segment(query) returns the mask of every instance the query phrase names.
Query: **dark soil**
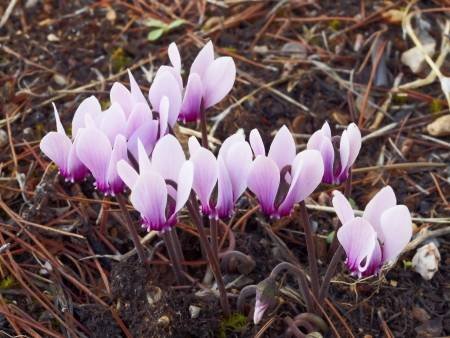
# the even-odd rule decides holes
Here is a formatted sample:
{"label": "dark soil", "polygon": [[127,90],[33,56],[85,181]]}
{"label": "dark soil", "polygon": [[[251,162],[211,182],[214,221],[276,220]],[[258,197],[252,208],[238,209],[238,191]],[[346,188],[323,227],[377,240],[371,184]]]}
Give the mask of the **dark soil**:
{"label": "dark soil", "polygon": [[[114,81],[127,82],[126,68],[130,68],[145,94],[150,86],[142,69],[156,71],[158,65],[167,63],[166,48],[171,41],[176,41],[182,54],[184,67],[191,63],[203,41],[213,39],[218,54],[234,56],[239,77],[229,97],[208,113],[212,117],[258,89],[232,109],[216,130],[215,137],[222,139],[241,128],[247,133],[254,128],[260,129],[267,146],[277,128],[285,124],[294,132],[300,149],[304,148],[307,137],[327,120],[332,124],[343,125],[356,120],[365,136],[392,123],[398,124],[379,136],[366,141],[356,164],[352,196],[357,208],[361,210],[375,193],[387,183],[393,187],[399,200],[410,208],[415,218],[443,218],[449,216],[448,167],[413,167],[406,169],[366,169],[381,164],[427,162],[449,165],[449,138],[427,138],[425,126],[448,111],[439,83],[405,91],[406,97],[395,94],[380,122],[375,125],[377,112],[361,103],[370,82],[369,102],[380,107],[387,100],[395,78],[402,72],[402,84],[428,75],[428,67],[416,76],[399,61],[401,53],[414,45],[403,39],[400,23],[387,21],[379,14],[387,11],[388,1],[261,2],[231,1],[224,6],[206,2],[204,14],[201,1],[19,1],[0,32],[0,128],[7,140],[0,144],[0,246],[10,242],[9,250],[0,249],[0,335],[118,337],[218,337],[283,337],[286,329],[283,319],[305,311],[304,306],[285,294],[280,295],[280,307],[265,316],[260,326],[254,326],[249,312],[243,325],[227,326],[216,297],[209,295],[197,296],[206,269],[198,243],[186,218],[182,217],[178,228],[190,276],[196,281],[177,287],[162,250],[150,265],[140,265],[134,256],[120,263],[103,256],[129,252],[133,246],[122,226],[117,205],[95,193],[89,181],[77,186],[63,182],[39,150],[39,141],[45,133],[55,129],[51,102],[55,102],[67,129],[77,105],[89,95],[96,95],[106,107],[109,103],[108,91]],[[341,264],[333,281],[325,308],[329,321],[343,337],[440,337],[450,335],[450,243],[448,235],[437,238],[441,257],[440,269],[431,281],[425,281],[409,267],[414,251],[402,255],[392,270],[368,280],[355,281]],[[263,280],[284,257],[253,214],[235,232],[237,249],[255,258],[256,267],[240,286],[228,289],[233,312],[240,288]],[[307,265],[305,240],[300,228],[298,212],[288,219],[271,224],[274,233],[285,242],[300,263]],[[317,240],[320,272],[324,273],[329,260],[326,238],[338,223],[333,214],[313,211],[310,218],[317,227]],[[146,40],[149,29],[142,22],[150,17],[169,22],[179,16],[188,21],[185,25],[154,42]],[[429,10],[422,17],[434,26],[430,33],[441,45],[441,31],[438,24],[448,18],[442,8],[446,1],[421,1],[414,9]],[[386,82],[374,84],[370,77],[375,63],[370,54],[375,36],[388,43],[384,55]],[[329,207],[332,187],[322,186],[310,201]],[[246,211],[255,205],[253,200],[243,197],[232,225],[239,221]],[[449,224],[417,221],[417,230],[443,228]],[[441,67],[442,74],[450,76],[449,57]],[[52,273],[40,273],[44,262],[51,262]],[[191,318],[190,305],[200,307],[199,317]],[[240,276],[228,271],[224,278],[230,283]],[[402,11],[407,2],[397,2],[391,7]],[[0,4],[0,19],[5,13],[7,2]],[[289,43],[295,43],[296,52],[286,52]],[[359,38],[365,42],[356,52],[354,46]],[[162,297],[153,303],[151,299],[159,290]],[[326,71],[312,61],[320,62],[330,68]],[[287,277],[284,284],[295,287],[295,283]],[[339,82],[331,70],[345,81]],[[350,87],[350,70],[354,76]]]}

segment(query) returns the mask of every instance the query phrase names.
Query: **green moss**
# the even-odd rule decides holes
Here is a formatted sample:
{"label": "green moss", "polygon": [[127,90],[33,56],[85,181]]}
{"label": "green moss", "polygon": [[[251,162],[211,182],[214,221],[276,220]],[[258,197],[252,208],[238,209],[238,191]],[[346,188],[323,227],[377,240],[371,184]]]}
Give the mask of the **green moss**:
{"label": "green moss", "polygon": [[343,23],[339,20],[335,19],[330,21],[329,21],[328,25],[333,31],[337,31],[341,28],[342,24]]}
{"label": "green moss", "polygon": [[441,101],[438,99],[433,99],[430,103],[429,108],[431,113],[434,114],[435,114],[442,111],[443,110],[443,106]]}
{"label": "green moss", "polygon": [[16,280],[11,276],[7,276],[7,277],[0,281],[0,289],[9,289],[15,286],[16,284]]}
{"label": "green moss", "polygon": [[408,95],[403,93],[401,94],[394,94],[392,100],[393,103],[397,105],[406,104],[408,100]]}
{"label": "green moss", "polygon": [[121,48],[117,48],[117,49],[113,51],[110,58],[113,72],[116,73],[126,68],[130,65],[132,61],[130,57],[126,55],[125,51]]}
{"label": "green moss", "polygon": [[218,335],[219,338],[224,338],[228,337],[230,332],[237,333],[241,332],[244,329],[247,324],[247,317],[240,313],[233,313],[230,317],[226,318],[221,322]]}

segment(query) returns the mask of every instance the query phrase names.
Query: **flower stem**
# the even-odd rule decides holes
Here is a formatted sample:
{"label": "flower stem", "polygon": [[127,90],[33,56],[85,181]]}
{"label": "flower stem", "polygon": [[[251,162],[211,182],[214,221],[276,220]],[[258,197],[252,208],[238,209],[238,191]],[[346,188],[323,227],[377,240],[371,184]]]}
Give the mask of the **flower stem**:
{"label": "flower stem", "polygon": [[201,104],[200,113],[200,123],[202,139],[202,146],[207,149],[209,149],[208,142],[207,122],[206,119],[206,111],[203,106],[203,104]]}
{"label": "flower stem", "polygon": [[172,240],[172,235],[169,233],[174,230],[169,230],[167,231],[163,231],[162,234],[163,239],[165,243],[166,248],[169,255],[170,260],[172,264],[172,267],[176,277],[177,281],[179,285],[182,279],[182,272],[181,263],[176,251],[175,246]]}
{"label": "flower stem", "polygon": [[[337,236],[338,227],[335,232],[333,240],[331,244],[331,250],[335,250],[332,258],[327,268],[319,293],[318,301],[321,306],[328,294],[329,287],[331,279],[335,272],[336,268],[338,264],[341,260],[344,251],[342,247],[338,241]],[[352,170],[350,167],[348,177],[345,183],[344,192],[344,196],[348,199],[350,196],[352,188]]]}
{"label": "flower stem", "polygon": [[126,219],[127,229],[131,235],[132,240],[136,249],[139,259],[141,263],[145,263],[146,259],[145,258],[144,248],[141,242],[140,241],[139,236],[135,227],[132,222],[131,217],[128,210],[126,206],[126,203],[124,198],[123,195],[119,194],[117,196],[116,194],[116,199],[120,207],[120,208]]}
{"label": "flower stem", "polygon": [[189,211],[196,222],[199,235],[200,241],[203,247],[206,252],[209,264],[214,275],[219,290],[220,298],[221,305],[225,316],[229,317],[231,313],[224,282],[222,276],[218,259],[214,253],[212,248],[207,238],[206,231],[204,226],[203,219],[199,213],[197,204],[195,200],[195,197],[191,196],[191,201],[188,201],[187,206]]}
{"label": "flower stem", "polygon": [[218,239],[218,228],[217,219],[213,218],[211,219],[210,220],[210,230],[211,246],[213,251],[216,256],[217,261],[219,256]]}
{"label": "flower stem", "polygon": [[307,249],[308,255],[309,271],[310,269],[311,286],[312,292],[315,298],[318,299],[319,291],[319,277],[317,263],[315,248],[314,240],[308,215],[304,200],[300,204],[300,214],[303,227],[306,239]]}
{"label": "flower stem", "polygon": [[332,258],[326,271],[319,293],[318,301],[321,306],[328,294],[329,287],[331,279],[335,272],[337,265],[341,259],[342,255],[344,251],[341,245],[339,243],[338,247],[334,253]]}

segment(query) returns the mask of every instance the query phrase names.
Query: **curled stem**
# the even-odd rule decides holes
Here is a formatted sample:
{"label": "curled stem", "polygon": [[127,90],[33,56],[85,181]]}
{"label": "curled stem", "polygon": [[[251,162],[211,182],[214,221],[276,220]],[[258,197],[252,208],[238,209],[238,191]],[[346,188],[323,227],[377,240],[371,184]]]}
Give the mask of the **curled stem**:
{"label": "curled stem", "polygon": [[240,313],[244,313],[244,307],[247,303],[245,302],[248,297],[256,295],[257,285],[246,285],[240,292],[237,301],[237,308]]}
{"label": "curled stem", "polygon": [[233,250],[235,251],[228,251],[221,256],[221,267],[223,270],[227,270],[231,272],[237,271],[242,274],[249,274],[254,268],[256,264],[252,257],[243,253],[239,251]]}
{"label": "curled stem", "polygon": [[117,196],[116,194],[116,199],[119,205],[121,210],[124,215],[126,220],[125,224],[126,224],[137,252],[140,262],[143,263],[146,261],[145,258],[144,249],[142,244],[140,241],[137,231],[132,222],[131,217],[127,208],[126,205],[125,199],[124,199],[123,195],[119,194]]}
{"label": "curled stem", "polygon": [[307,278],[305,272],[299,267],[291,263],[287,262],[282,262],[277,265],[271,272],[269,277],[274,278],[285,271],[290,273],[294,276],[297,277],[297,281],[304,298],[308,312],[312,311],[314,303],[309,290]]}

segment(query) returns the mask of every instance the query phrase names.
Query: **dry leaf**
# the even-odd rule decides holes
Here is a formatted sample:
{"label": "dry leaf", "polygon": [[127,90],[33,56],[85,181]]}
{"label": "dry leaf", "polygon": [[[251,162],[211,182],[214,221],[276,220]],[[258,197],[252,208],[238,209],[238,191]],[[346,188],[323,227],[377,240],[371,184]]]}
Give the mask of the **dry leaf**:
{"label": "dry leaf", "polygon": [[401,23],[405,14],[405,12],[397,9],[392,9],[382,13],[382,17],[389,23]]}
{"label": "dry leaf", "polygon": [[450,114],[448,114],[438,118],[426,127],[429,134],[433,136],[446,136],[450,135]]}
{"label": "dry leaf", "polygon": [[[410,68],[412,72],[416,74],[420,72],[423,68],[425,64],[425,57],[420,47],[416,46],[402,53],[401,58],[401,62]],[[432,37],[427,34],[423,34],[423,37],[421,38],[421,42],[423,46],[423,50],[428,56],[432,57],[435,53],[436,43]]]}

